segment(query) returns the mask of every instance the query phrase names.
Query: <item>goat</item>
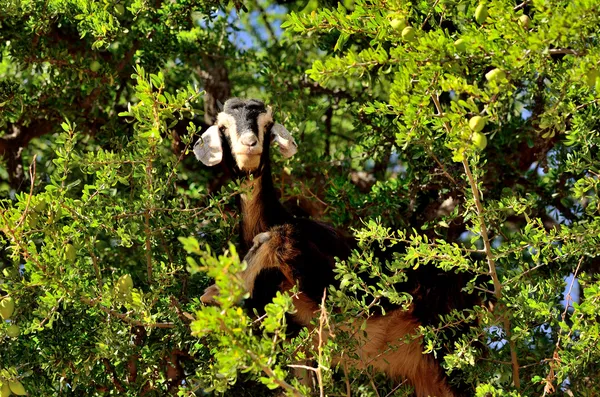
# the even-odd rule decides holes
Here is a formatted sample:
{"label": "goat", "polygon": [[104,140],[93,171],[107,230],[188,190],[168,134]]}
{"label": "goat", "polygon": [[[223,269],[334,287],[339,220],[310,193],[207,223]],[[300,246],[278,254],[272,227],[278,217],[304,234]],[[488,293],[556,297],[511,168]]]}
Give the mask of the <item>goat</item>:
{"label": "goat", "polygon": [[[240,179],[244,178],[243,187],[248,193],[241,194],[238,198],[238,205],[241,210],[240,235],[240,254],[245,254],[252,245],[254,237],[274,226],[286,224],[294,225],[299,232],[308,237],[312,245],[325,255],[327,266],[311,266],[311,270],[320,282],[311,287],[316,298],[335,280],[331,269],[334,265],[334,257],[349,257],[353,241],[338,231],[323,223],[304,218],[296,218],[284,208],[277,197],[271,173],[270,152],[271,143],[276,144],[284,158],[292,157],[297,152],[297,145],[290,133],[280,124],[273,121],[272,110],[261,101],[252,99],[246,100],[233,98],[226,101],[221,112],[217,116],[216,124],[205,131],[194,147],[196,158],[208,166],[213,166],[222,162],[233,177]],[[259,308],[270,302],[277,288],[278,283],[276,279],[267,280],[268,274],[261,275],[265,288],[257,289],[260,293],[254,294],[247,304],[251,307]]]}
{"label": "goat", "polygon": [[[355,240],[323,223],[291,215],[279,202],[273,185],[269,155],[271,141],[277,144],[284,157],[289,157],[296,153],[297,146],[289,132],[281,125],[273,121],[271,110],[258,100],[243,100],[235,98],[227,101],[214,126],[210,127],[194,147],[195,156],[206,165],[211,166],[223,162],[235,178],[253,177],[243,183],[251,193],[241,195],[239,203],[242,215],[240,230],[242,248],[247,266],[241,276],[251,297],[246,303],[250,308],[260,308],[270,301],[277,291],[287,291],[297,284],[299,292],[293,298],[296,311],[291,320],[298,326],[308,326],[317,313],[324,290],[337,283],[334,276],[335,258],[346,259],[357,245]],[[402,288],[419,294],[409,311],[396,308],[383,316],[376,316],[367,320],[366,339],[359,339],[358,366],[371,366],[393,377],[407,378],[415,388],[417,396],[455,396],[437,361],[429,355],[423,355],[421,339],[416,339],[410,343],[403,342],[403,338],[415,333],[420,324],[432,324],[439,314],[446,314],[452,306],[462,308],[465,304],[451,305],[447,303],[448,296],[436,293],[435,278],[417,269],[416,275],[420,282]],[[209,304],[218,290],[212,285],[200,299]],[[445,287],[453,293],[463,285],[453,281]],[[391,343],[396,349],[388,350]]]}
{"label": "goat", "polygon": [[205,131],[194,147],[196,158],[208,166],[213,166],[222,162],[234,179],[246,178],[242,186],[250,193],[238,196],[238,205],[241,209],[241,252],[245,253],[252,245],[254,236],[265,231],[270,227],[292,221],[293,217],[286,211],[277,198],[272,179],[270,160],[270,144],[276,143],[285,159],[293,156],[297,150],[297,146],[291,134],[280,124],[273,121],[271,109],[266,107],[263,102],[251,99],[247,100],[232,98],[225,102],[222,110],[217,116],[216,124]]}

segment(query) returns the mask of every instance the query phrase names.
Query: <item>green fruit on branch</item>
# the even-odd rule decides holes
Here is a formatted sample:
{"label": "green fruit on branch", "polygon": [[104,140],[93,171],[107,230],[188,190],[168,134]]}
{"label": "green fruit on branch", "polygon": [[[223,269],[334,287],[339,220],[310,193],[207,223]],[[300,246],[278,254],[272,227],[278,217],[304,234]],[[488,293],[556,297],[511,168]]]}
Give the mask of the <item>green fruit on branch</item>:
{"label": "green fruit on branch", "polygon": [[20,381],[16,380],[17,381],[10,381],[9,383],[9,387],[12,393],[19,396],[23,396],[27,395],[27,393],[24,387]]}
{"label": "green fruit on branch", "polygon": [[10,297],[5,297],[4,299],[0,300],[0,316],[4,320],[6,320],[10,318],[14,312],[15,307],[14,300]]}
{"label": "green fruit on branch", "polygon": [[15,338],[19,336],[20,334],[20,328],[19,326],[15,324],[12,324],[7,328],[6,333],[9,337]]}
{"label": "green fruit on branch", "polygon": [[525,15],[521,15],[519,18],[519,23],[523,28],[528,29],[530,25],[531,20],[530,20],[529,16]]}
{"label": "green fruit on branch", "polygon": [[476,132],[480,132],[485,126],[486,122],[484,118],[480,116],[473,116],[469,121],[469,126],[472,131]]}
{"label": "green fruit on branch", "polygon": [[478,24],[483,24],[487,18],[488,16],[488,9],[486,4],[484,3],[480,3],[476,9],[475,14],[475,19]]}
{"label": "green fruit on branch", "polygon": [[116,284],[115,289],[116,294],[120,297],[124,297],[129,298],[131,295],[131,291],[133,287],[133,282],[131,277],[129,274],[125,274],[119,278]]}
{"label": "green fruit on branch", "polygon": [[396,18],[392,20],[391,19],[390,24],[394,30],[398,31],[402,31],[406,26],[406,20],[397,18]]}
{"label": "green fruit on branch", "polygon": [[402,37],[405,41],[409,42],[413,41],[416,32],[414,28],[409,26],[406,26],[402,31]]}
{"label": "green fruit on branch", "polygon": [[115,11],[117,14],[118,15],[123,15],[125,11],[125,9],[123,5],[122,4],[119,4],[115,5]]}
{"label": "green fruit on branch", "polygon": [[486,148],[487,144],[487,139],[485,135],[480,132],[474,132],[471,137],[471,139],[473,143],[477,148],[477,149],[482,150]]}
{"label": "green fruit on branch", "polygon": [[465,40],[461,38],[454,42],[455,49],[459,52],[465,52],[467,47],[467,44]]}
{"label": "green fruit on branch", "polygon": [[101,68],[101,64],[97,61],[93,61],[90,65],[90,69],[92,72],[96,72]]}
{"label": "green fruit on branch", "polygon": [[498,81],[503,80],[506,78],[506,74],[502,69],[496,68],[486,73],[485,78],[489,81]]}
{"label": "green fruit on branch", "polygon": [[65,256],[69,263],[73,263],[76,259],[76,248],[70,243],[66,245],[65,250]]}
{"label": "green fruit on branch", "polygon": [[600,76],[600,72],[596,69],[591,69],[593,70],[588,71],[586,75],[586,79],[587,83],[591,88],[595,87],[596,82]]}

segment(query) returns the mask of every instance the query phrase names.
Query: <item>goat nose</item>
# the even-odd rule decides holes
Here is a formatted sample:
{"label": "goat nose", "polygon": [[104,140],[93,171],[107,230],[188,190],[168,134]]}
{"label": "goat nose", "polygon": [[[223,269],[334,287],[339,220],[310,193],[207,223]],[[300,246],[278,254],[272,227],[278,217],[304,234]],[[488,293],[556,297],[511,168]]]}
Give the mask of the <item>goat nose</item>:
{"label": "goat nose", "polygon": [[241,143],[245,145],[246,146],[252,147],[257,145],[258,141],[257,137],[253,134],[244,134],[241,138]]}

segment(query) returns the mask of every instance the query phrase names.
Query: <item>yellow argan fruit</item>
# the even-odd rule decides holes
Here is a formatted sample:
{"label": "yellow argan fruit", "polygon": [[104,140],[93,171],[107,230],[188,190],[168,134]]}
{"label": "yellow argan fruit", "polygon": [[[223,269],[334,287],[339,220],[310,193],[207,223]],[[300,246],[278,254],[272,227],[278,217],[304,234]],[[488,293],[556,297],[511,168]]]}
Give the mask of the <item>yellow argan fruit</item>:
{"label": "yellow argan fruit", "polygon": [[27,395],[27,393],[24,387],[20,381],[16,380],[14,381],[10,381],[9,383],[9,387],[12,393],[19,396],[23,396]]}
{"label": "yellow argan fruit", "polygon": [[10,318],[14,312],[15,307],[14,300],[10,297],[5,297],[4,299],[0,300],[0,316],[4,320],[6,320]]}
{"label": "yellow argan fruit", "polygon": [[596,69],[591,69],[593,70],[588,71],[586,75],[586,79],[587,83],[591,88],[595,87],[596,82],[600,76],[600,72]]}
{"label": "yellow argan fruit", "polygon": [[15,324],[10,324],[12,325],[9,325],[6,331],[6,334],[10,337],[15,338],[19,336],[20,334],[20,328],[19,326]]}
{"label": "yellow argan fruit", "polygon": [[8,382],[9,381],[3,380],[2,386],[0,388],[0,397],[8,397],[12,394],[11,393]]}
{"label": "yellow argan fruit", "polygon": [[402,31],[402,39],[408,42],[413,41],[416,32],[414,28],[410,26],[406,26]]}
{"label": "yellow argan fruit", "polygon": [[133,287],[133,282],[131,277],[129,274],[125,274],[119,278],[116,284],[115,289],[116,294],[120,297],[129,298],[131,295],[131,291]]}
{"label": "yellow argan fruit", "polygon": [[489,81],[498,81],[502,80],[506,78],[506,74],[502,69],[496,68],[486,73],[485,78]]}
{"label": "yellow argan fruit", "polygon": [[485,119],[483,117],[479,116],[473,116],[469,121],[469,126],[473,132],[480,132],[484,127],[486,123]]}
{"label": "yellow argan fruit", "polygon": [[524,14],[519,17],[519,23],[523,28],[528,29],[530,25],[531,20],[530,20],[529,16],[528,16]]}
{"label": "yellow argan fruit", "polygon": [[488,9],[486,4],[484,3],[480,3],[476,9],[475,14],[475,19],[478,24],[483,24],[487,18],[488,16]]}
{"label": "yellow argan fruit", "polygon": [[457,52],[465,52],[467,47],[467,44],[465,40],[461,38],[454,42],[455,50],[456,48]]}
{"label": "yellow argan fruit", "polygon": [[487,146],[487,139],[485,135],[480,132],[474,132],[471,137],[471,139],[473,143],[477,148],[477,149],[482,150]]}
{"label": "yellow argan fruit", "polygon": [[65,250],[65,255],[68,262],[72,263],[75,261],[76,257],[76,248],[70,243],[66,245]]}
{"label": "yellow argan fruit", "polygon": [[406,20],[397,18],[396,18],[392,20],[391,19],[390,24],[394,30],[398,31],[402,31],[406,26]]}

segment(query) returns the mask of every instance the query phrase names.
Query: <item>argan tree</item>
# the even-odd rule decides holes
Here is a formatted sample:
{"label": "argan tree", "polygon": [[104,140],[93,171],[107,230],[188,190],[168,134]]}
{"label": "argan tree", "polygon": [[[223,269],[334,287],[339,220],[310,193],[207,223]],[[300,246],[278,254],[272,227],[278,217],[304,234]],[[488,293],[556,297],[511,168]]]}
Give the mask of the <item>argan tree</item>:
{"label": "argan tree", "polygon": [[[428,266],[443,272],[465,272],[471,280],[461,293],[480,296],[481,306],[440,317],[438,324],[419,329],[426,354],[437,356],[452,382],[477,395],[593,395],[600,394],[599,303],[600,206],[598,198],[600,167],[600,8],[595,0],[471,1],[366,1],[277,3],[266,0],[225,3],[189,0],[176,2],[55,0],[35,1],[0,0],[0,232],[0,380],[3,393],[55,396],[271,395],[275,393],[366,396],[410,395],[410,385],[369,371],[345,366],[335,358],[354,348],[342,325],[378,315],[381,296],[408,305],[413,298],[396,290],[411,269]],[[190,148],[217,115],[218,103],[232,96],[259,98],[272,106],[277,117],[294,135],[300,150],[292,160],[274,157],[274,176],[284,204],[297,215],[310,216],[353,231],[362,249],[335,267],[340,287],[328,290],[313,327],[289,338],[285,314],[294,310],[288,294],[277,295],[260,318],[239,308],[241,259],[235,250],[238,215],[234,199],[244,188],[221,169],[207,169],[194,159]],[[213,277],[221,290],[220,307],[204,307],[198,299]],[[393,244],[405,246],[385,263],[371,252]],[[314,392],[293,375],[299,368],[315,377]],[[360,281],[368,277],[378,281],[369,287]]]}

